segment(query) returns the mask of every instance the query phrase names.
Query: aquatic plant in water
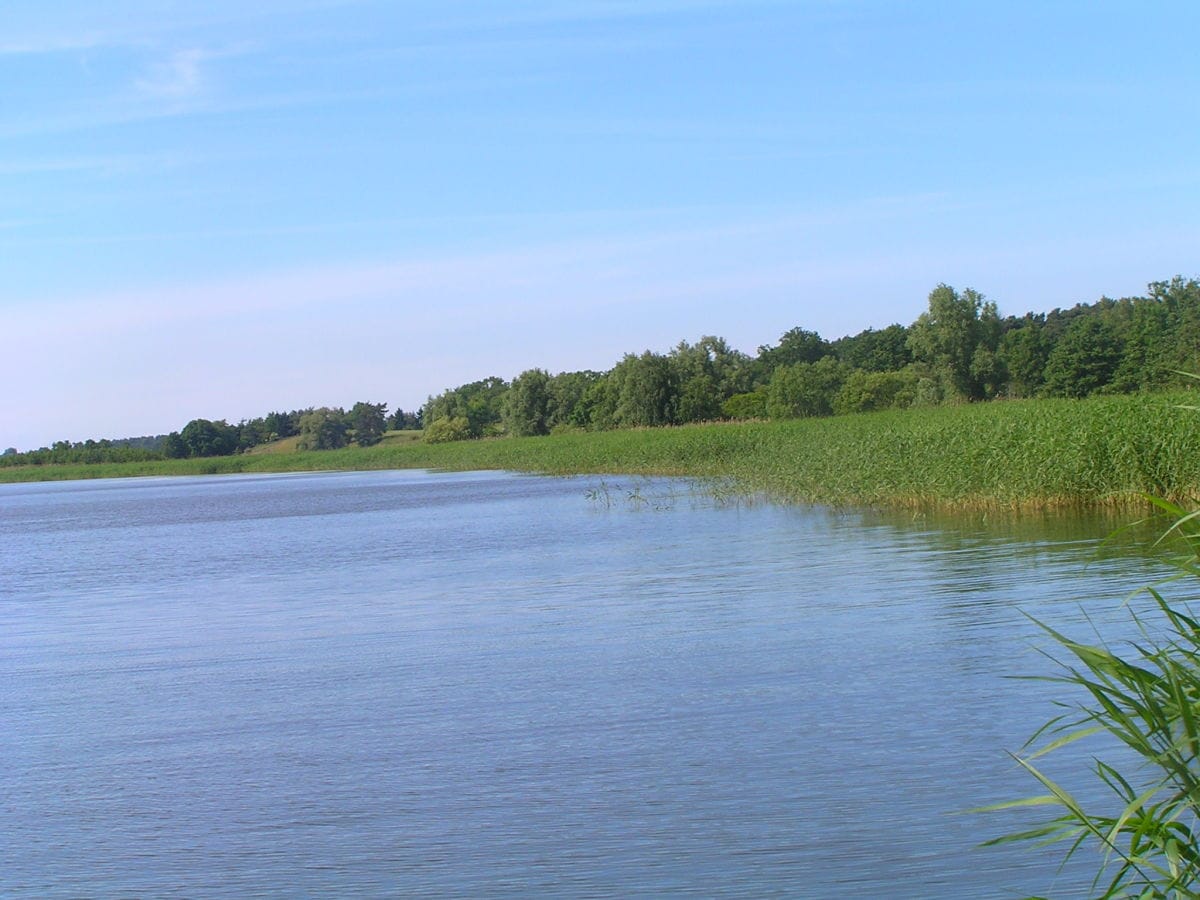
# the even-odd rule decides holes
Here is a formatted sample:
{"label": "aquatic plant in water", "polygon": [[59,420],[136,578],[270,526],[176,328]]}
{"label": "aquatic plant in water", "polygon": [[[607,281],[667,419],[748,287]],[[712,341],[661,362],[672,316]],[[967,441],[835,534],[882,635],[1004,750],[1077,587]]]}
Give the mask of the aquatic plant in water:
{"label": "aquatic plant in water", "polygon": [[[1094,896],[1102,898],[1200,898],[1200,624],[1186,607],[1168,602],[1158,588],[1148,586],[1149,612],[1129,612],[1140,637],[1119,648],[1078,642],[1038,622],[1067,654],[1061,674],[1049,679],[1083,692],[1083,702],[1059,704],[1067,710],[1041,728],[1015,758],[1041,785],[1046,793],[985,808],[989,811],[1027,807],[1047,807],[1058,814],[1035,827],[992,840],[990,844],[1030,841],[1043,845],[1066,844],[1064,863],[1085,848],[1099,851],[1099,867],[1092,885]],[[1112,801],[1107,810],[1090,808],[1044,772],[1035,760],[1068,744],[1096,735],[1108,735],[1133,752],[1140,764],[1124,771],[1097,758],[1093,769]],[[1176,560],[1177,580],[1200,577],[1200,511],[1189,513],[1163,500],[1151,501],[1175,520],[1167,534],[1181,538],[1185,553]]]}

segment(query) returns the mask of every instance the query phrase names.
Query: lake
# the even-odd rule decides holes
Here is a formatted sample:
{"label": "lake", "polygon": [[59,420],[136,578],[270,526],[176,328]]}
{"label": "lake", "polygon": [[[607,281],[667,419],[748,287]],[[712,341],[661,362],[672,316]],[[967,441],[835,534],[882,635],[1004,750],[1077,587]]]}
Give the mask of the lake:
{"label": "lake", "polygon": [[[21,897],[612,896],[999,898],[1035,891],[1078,897],[1089,864],[1058,872],[1056,853],[975,847],[1018,823],[1005,815],[962,814],[971,807],[1039,792],[1008,757],[1052,712],[1052,685],[1008,677],[1053,671],[1035,648],[1048,646],[1024,612],[1086,637],[1091,627],[1121,629],[1120,601],[1159,570],[1138,556],[1096,553],[1111,524],[1088,519],[950,520],[738,502],[672,481],[396,471],[98,481],[0,486],[0,895]],[[1069,770],[1087,754],[1068,747],[1056,764]]]}

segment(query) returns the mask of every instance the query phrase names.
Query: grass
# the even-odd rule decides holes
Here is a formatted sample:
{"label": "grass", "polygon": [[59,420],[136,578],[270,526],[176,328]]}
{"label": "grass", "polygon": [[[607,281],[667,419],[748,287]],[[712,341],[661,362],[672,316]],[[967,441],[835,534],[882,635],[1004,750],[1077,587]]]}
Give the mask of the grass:
{"label": "grass", "polygon": [[393,433],[378,446],[319,452],[284,452],[132,464],[0,469],[0,481],[155,475],[189,475],[252,472],[389,468],[504,469],[554,474],[607,473],[684,476],[729,480],[740,490],[784,501],[919,508],[1009,508],[1130,505],[1148,494],[1183,502],[1200,495],[1200,427],[1194,414],[1178,408],[1194,400],[1194,393],[1002,402],[776,422],[720,423],[657,429],[573,433],[537,438],[509,438],[430,445]]}

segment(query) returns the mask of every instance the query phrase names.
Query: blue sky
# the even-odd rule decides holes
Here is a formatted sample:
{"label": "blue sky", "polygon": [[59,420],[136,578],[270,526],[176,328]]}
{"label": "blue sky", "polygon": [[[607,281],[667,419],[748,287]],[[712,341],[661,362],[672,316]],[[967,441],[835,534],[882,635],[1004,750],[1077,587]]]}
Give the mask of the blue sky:
{"label": "blue sky", "polygon": [[623,355],[716,333],[749,353],[797,324],[830,338],[916,318],[937,282],[976,287],[1008,314],[1142,293],[1147,281],[1199,273],[1200,3],[1187,2],[889,2],[818,0],[399,0],[7,1],[0,8],[0,376],[8,387],[0,416],[0,447],[167,432],[195,417],[238,419],[281,409],[371,401],[414,409],[431,393],[494,374],[508,379],[529,367],[607,369]]}

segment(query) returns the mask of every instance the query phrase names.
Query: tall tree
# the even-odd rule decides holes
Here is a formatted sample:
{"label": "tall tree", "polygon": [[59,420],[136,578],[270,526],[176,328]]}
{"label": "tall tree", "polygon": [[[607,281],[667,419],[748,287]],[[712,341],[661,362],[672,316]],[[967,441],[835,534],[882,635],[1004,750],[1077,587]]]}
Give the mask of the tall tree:
{"label": "tall tree", "polygon": [[813,363],[832,353],[831,345],[816,332],[796,327],[784,333],[776,346],[760,346],[755,362],[756,380],[761,383],[767,381],[776,369],[800,363]]}
{"label": "tall tree", "polygon": [[503,411],[503,420],[509,433],[515,436],[535,436],[549,433],[550,375],[543,370],[534,368],[526,371],[515,378],[510,386],[506,396]]}
{"label": "tall tree", "polygon": [[1050,354],[1045,371],[1045,391],[1054,396],[1081,398],[1100,390],[1110,383],[1121,361],[1122,351],[1121,341],[1114,328],[1099,315],[1078,317],[1068,328]]}
{"label": "tall tree", "polygon": [[1031,321],[1006,332],[1001,340],[999,354],[1008,374],[1008,387],[1013,396],[1023,398],[1033,397],[1041,388],[1044,381],[1044,372],[1049,351],[1040,323]]}
{"label": "tall tree", "polygon": [[731,349],[723,338],[705,335],[694,345],[683,341],[672,350],[669,357],[678,385],[677,421],[686,422],[712,420],[722,416],[722,403],[733,395],[748,390],[751,382],[750,360],[746,355]]}
{"label": "tall tree", "polygon": [[616,391],[616,406],[613,416],[615,426],[654,426],[674,424],[678,399],[678,381],[670,361],[666,356],[647,351],[639,356],[627,354],[610,375]]}
{"label": "tall tree", "polygon": [[983,295],[968,287],[960,294],[947,284],[940,284],[929,294],[929,308],[917,320],[909,331],[908,345],[915,358],[943,377],[959,396],[968,400],[979,400],[987,398],[990,380],[994,377],[995,367],[990,355],[997,351],[1000,335],[999,318],[994,304],[984,302]]}
{"label": "tall tree", "polygon": [[572,372],[565,372],[551,377],[547,386],[548,401],[547,412],[547,425],[552,429],[558,426],[588,427],[591,423],[589,406],[584,401],[590,387],[603,377],[598,372],[587,370]]}
{"label": "tall tree", "polygon": [[371,446],[380,442],[386,428],[387,406],[384,402],[376,404],[365,402],[356,402],[348,414],[348,426],[353,429],[355,442],[360,446]]}

